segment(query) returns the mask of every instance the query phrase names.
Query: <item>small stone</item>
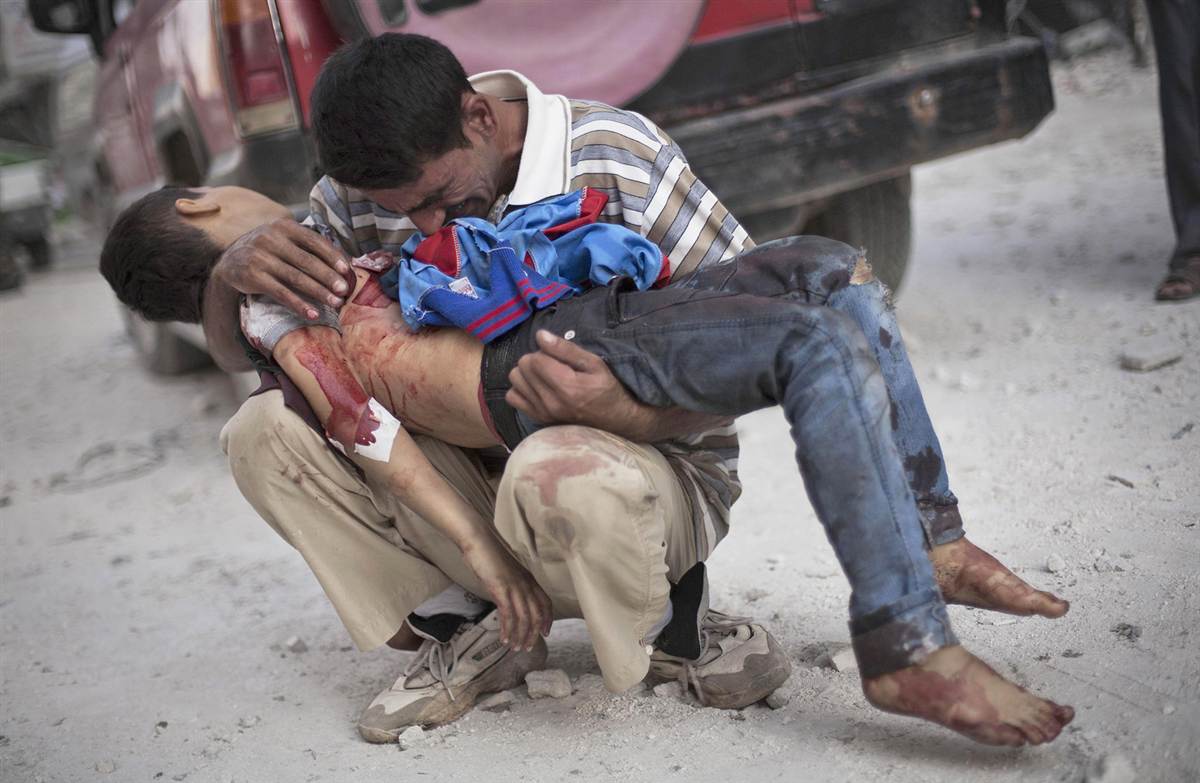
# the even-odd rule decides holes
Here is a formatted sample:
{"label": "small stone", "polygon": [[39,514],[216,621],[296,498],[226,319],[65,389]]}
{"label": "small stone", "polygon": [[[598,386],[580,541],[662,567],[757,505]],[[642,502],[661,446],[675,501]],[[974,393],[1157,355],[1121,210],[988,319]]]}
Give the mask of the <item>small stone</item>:
{"label": "small stone", "polygon": [[95,763],[94,768],[96,771],[102,774],[110,774],[116,771],[117,765],[114,761],[106,759],[107,760],[102,760]]}
{"label": "small stone", "polygon": [[833,668],[840,672],[852,672],[858,670],[858,664],[852,647],[845,646],[830,654],[830,662]]}
{"label": "small stone", "polygon": [[605,689],[603,678],[599,675],[594,673],[585,673],[577,678],[574,684],[574,689],[576,692],[593,694],[603,692]]}
{"label": "small stone", "polygon": [[559,699],[569,697],[572,692],[570,677],[562,669],[554,669],[529,672],[525,678],[529,697],[533,699],[548,697]]}
{"label": "small stone", "polygon": [[258,725],[261,721],[261,717],[257,715],[250,716],[243,716],[238,721],[239,728],[244,729],[248,729]]}
{"label": "small stone", "polygon": [[679,683],[674,680],[654,685],[653,690],[654,695],[659,698],[667,698],[682,699],[683,694]]}
{"label": "small stone", "polygon": [[290,652],[298,654],[306,652],[308,650],[308,646],[303,639],[297,636],[290,636],[285,642],[285,646]]}
{"label": "small stone", "polygon": [[424,730],[419,726],[410,726],[399,734],[397,741],[401,751],[408,750],[424,743],[426,736]]}
{"label": "small stone", "polygon": [[1110,630],[1120,638],[1127,641],[1132,642],[1136,641],[1141,636],[1142,630],[1139,626],[1123,622],[1113,626]]}
{"label": "small stone", "polygon": [[1103,573],[1124,572],[1125,569],[1115,562],[1107,554],[1103,554],[1095,558],[1093,565],[1096,572]]}
{"label": "small stone", "polygon": [[501,692],[492,694],[480,701],[477,705],[478,709],[489,712],[500,712],[509,710],[515,701],[515,697],[511,691],[506,690]]}
{"label": "small stone", "polygon": [[1182,359],[1184,352],[1182,346],[1161,334],[1148,337],[1140,338],[1130,342],[1123,350],[1120,357],[1120,364],[1123,369],[1139,372],[1148,372],[1168,366]]}
{"label": "small stone", "polygon": [[1171,704],[1165,704],[1162,708],[1162,713],[1165,715],[1172,715],[1176,711],[1176,707]]}
{"label": "small stone", "polygon": [[1134,783],[1137,778],[1136,773],[1130,761],[1121,754],[1113,753],[1093,761],[1086,773],[1084,779],[1086,783]]}
{"label": "small stone", "polygon": [[1065,571],[1067,567],[1065,559],[1057,553],[1052,553],[1047,556],[1045,567],[1048,572],[1053,573],[1061,573]]}
{"label": "small stone", "polygon": [[1078,658],[1083,656],[1082,652],[1072,649],[1067,649],[1062,652],[1061,656],[1065,658]]}
{"label": "small stone", "polygon": [[784,692],[779,688],[767,696],[764,701],[770,709],[775,710],[781,709],[789,703],[791,698],[790,694]]}

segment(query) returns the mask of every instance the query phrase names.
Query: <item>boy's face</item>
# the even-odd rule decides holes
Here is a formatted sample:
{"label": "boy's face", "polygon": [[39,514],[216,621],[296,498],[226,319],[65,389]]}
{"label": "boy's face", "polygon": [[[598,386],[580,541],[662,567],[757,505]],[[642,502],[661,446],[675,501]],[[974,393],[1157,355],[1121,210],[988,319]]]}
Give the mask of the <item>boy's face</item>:
{"label": "boy's face", "polygon": [[277,219],[293,219],[292,213],[288,208],[255,191],[235,186],[190,188],[204,195],[197,199],[178,199],[175,204],[176,210],[181,219],[206,233],[222,248],[227,248],[237,239],[251,230]]}

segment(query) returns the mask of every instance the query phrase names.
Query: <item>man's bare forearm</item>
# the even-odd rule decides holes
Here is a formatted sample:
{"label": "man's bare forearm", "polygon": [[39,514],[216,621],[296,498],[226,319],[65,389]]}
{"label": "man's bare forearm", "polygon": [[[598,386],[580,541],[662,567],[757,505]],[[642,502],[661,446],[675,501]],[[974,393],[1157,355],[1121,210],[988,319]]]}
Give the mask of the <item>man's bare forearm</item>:
{"label": "man's bare forearm", "polygon": [[227,372],[249,371],[252,367],[237,338],[239,330],[239,306],[240,294],[232,288],[223,284],[213,274],[206,286],[203,305],[202,324],[210,354],[219,367]]}

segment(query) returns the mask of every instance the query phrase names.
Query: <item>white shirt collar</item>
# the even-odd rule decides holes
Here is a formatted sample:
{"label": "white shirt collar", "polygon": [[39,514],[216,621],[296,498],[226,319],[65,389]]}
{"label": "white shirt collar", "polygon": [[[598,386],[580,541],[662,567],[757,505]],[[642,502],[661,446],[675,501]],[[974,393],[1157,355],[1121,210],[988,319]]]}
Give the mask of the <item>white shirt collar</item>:
{"label": "white shirt collar", "polygon": [[528,107],[527,127],[516,182],[507,200],[510,206],[524,206],[549,197],[566,193],[569,185],[571,105],[562,95],[545,95],[528,79],[520,73],[509,70],[496,70],[470,76],[471,85],[479,92],[503,99],[525,99]]}

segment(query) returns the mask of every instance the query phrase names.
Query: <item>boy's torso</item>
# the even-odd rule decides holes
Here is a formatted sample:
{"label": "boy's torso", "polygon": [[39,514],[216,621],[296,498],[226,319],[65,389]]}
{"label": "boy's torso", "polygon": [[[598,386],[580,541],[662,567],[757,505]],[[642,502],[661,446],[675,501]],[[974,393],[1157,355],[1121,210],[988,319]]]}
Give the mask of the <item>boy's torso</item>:
{"label": "boy's torso", "polygon": [[404,323],[398,302],[385,296],[378,289],[374,274],[356,268],[358,280],[355,292],[340,312],[343,347],[354,370],[367,392],[393,413],[410,432],[430,435],[448,443],[469,448],[483,448],[499,444],[483,418],[479,397],[480,365],[484,348],[482,343],[463,330],[427,328],[414,332]]}

